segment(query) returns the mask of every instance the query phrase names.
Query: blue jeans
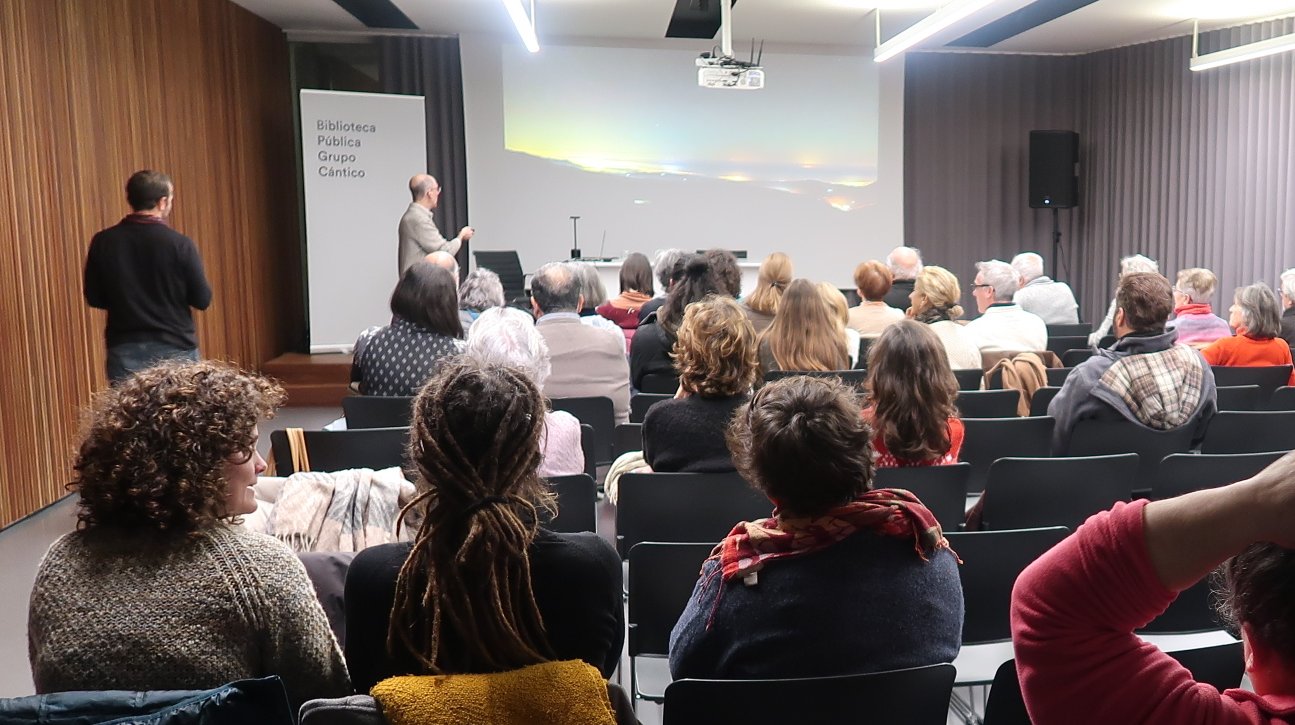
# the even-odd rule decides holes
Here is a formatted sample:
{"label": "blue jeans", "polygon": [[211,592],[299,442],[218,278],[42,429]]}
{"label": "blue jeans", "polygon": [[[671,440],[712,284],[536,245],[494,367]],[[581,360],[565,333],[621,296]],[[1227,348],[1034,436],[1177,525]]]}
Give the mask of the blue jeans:
{"label": "blue jeans", "polygon": [[124,343],[107,348],[107,373],[110,384],[114,385],[137,371],[145,369],[160,361],[170,359],[184,359],[198,361],[198,350],[193,348],[181,348],[166,343],[149,341]]}

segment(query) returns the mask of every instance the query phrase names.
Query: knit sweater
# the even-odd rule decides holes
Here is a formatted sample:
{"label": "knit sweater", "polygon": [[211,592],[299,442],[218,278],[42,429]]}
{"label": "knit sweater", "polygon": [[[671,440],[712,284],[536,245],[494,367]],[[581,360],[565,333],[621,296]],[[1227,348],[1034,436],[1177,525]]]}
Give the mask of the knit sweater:
{"label": "knit sweater", "polygon": [[644,458],[654,472],[729,472],[735,470],[731,454],[725,441],[725,432],[735,410],[750,399],[744,394],[730,397],[707,398],[696,395],[663,401],[651,407],[645,417],[642,430]]}
{"label": "knit sweater", "polygon": [[[1286,365],[1292,364],[1292,357],[1290,348],[1282,338],[1270,338],[1260,339],[1249,337],[1244,328],[1239,328],[1236,335],[1219,339],[1200,352],[1211,365],[1221,366],[1256,367]],[[1293,371],[1287,385],[1295,385],[1295,371]]]}
{"label": "knit sweater", "polygon": [[1023,286],[1015,293],[1013,301],[1024,310],[1040,317],[1046,324],[1078,324],[1078,306],[1071,288],[1065,283],[1055,281],[1046,276],[1039,276]]}
{"label": "knit sweater", "polygon": [[36,691],[209,689],[238,679],[280,675],[294,707],[311,698],[344,696],[351,692],[346,665],[303,565],[287,546],[271,537],[223,524],[190,539],[167,545],[133,534],[104,530],[73,532],[55,541],[39,566],[31,596],[28,623],[29,654]]}

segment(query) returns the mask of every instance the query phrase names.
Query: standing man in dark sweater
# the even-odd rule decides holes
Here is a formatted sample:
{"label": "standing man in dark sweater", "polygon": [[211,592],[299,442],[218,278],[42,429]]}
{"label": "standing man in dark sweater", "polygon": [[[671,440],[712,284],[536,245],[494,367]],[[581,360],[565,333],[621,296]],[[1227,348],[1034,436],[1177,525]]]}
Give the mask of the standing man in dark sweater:
{"label": "standing man in dark sweater", "polygon": [[190,308],[205,310],[210,304],[212,295],[196,245],[190,238],[170,228],[166,221],[174,204],[174,186],[167,174],[146,169],[132,175],[126,185],[127,199],[133,211],[116,225],[98,232],[91,241],[84,272],[84,294],[88,305],[109,312],[106,329],[107,373],[112,384],[163,359],[177,358],[198,359],[196,332]]}

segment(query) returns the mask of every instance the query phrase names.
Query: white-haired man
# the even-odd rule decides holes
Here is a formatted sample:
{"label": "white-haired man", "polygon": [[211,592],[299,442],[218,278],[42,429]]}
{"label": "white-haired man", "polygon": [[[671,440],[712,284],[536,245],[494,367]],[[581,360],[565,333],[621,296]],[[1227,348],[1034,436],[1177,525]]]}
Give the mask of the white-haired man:
{"label": "white-haired man", "polygon": [[1038,253],[1026,252],[1015,256],[1010,264],[1018,276],[1020,286],[1013,299],[1023,310],[1038,315],[1047,324],[1078,324],[1078,306],[1072,289],[1066,283],[1054,281],[1044,274],[1044,260]]}
{"label": "white-haired man", "polygon": [[972,286],[972,293],[981,316],[967,324],[965,328],[982,352],[1020,352],[1045,350],[1047,343],[1047,326],[1040,317],[1024,310],[1012,300],[1018,287],[1018,275],[1010,265],[1000,260],[989,260],[977,263],[978,271]]}
{"label": "white-haired man", "polygon": [[888,306],[903,311],[911,306],[910,296],[914,289],[915,282],[923,267],[920,251],[914,247],[898,246],[887,255],[886,264],[890,270],[893,278],[891,289],[885,295],[883,300]]}
{"label": "white-haired man", "polygon": [[1281,320],[1281,330],[1280,337],[1295,348],[1295,267],[1282,273],[1280,277],[1280,297],[1283,308]]}

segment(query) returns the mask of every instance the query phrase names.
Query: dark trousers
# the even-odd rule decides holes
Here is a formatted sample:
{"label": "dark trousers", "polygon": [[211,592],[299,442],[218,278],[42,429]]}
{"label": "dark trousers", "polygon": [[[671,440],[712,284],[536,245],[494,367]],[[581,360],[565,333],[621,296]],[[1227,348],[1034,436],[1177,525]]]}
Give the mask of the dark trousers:
{"label": "dark trousers", "polygon": [[182,348],[166,343],[149,341],[124,343],[107,348],[107,373],[110,384],[114,385],[137,371],[145,369],[162,360],[175,359],[199,360],[198,349]]}

